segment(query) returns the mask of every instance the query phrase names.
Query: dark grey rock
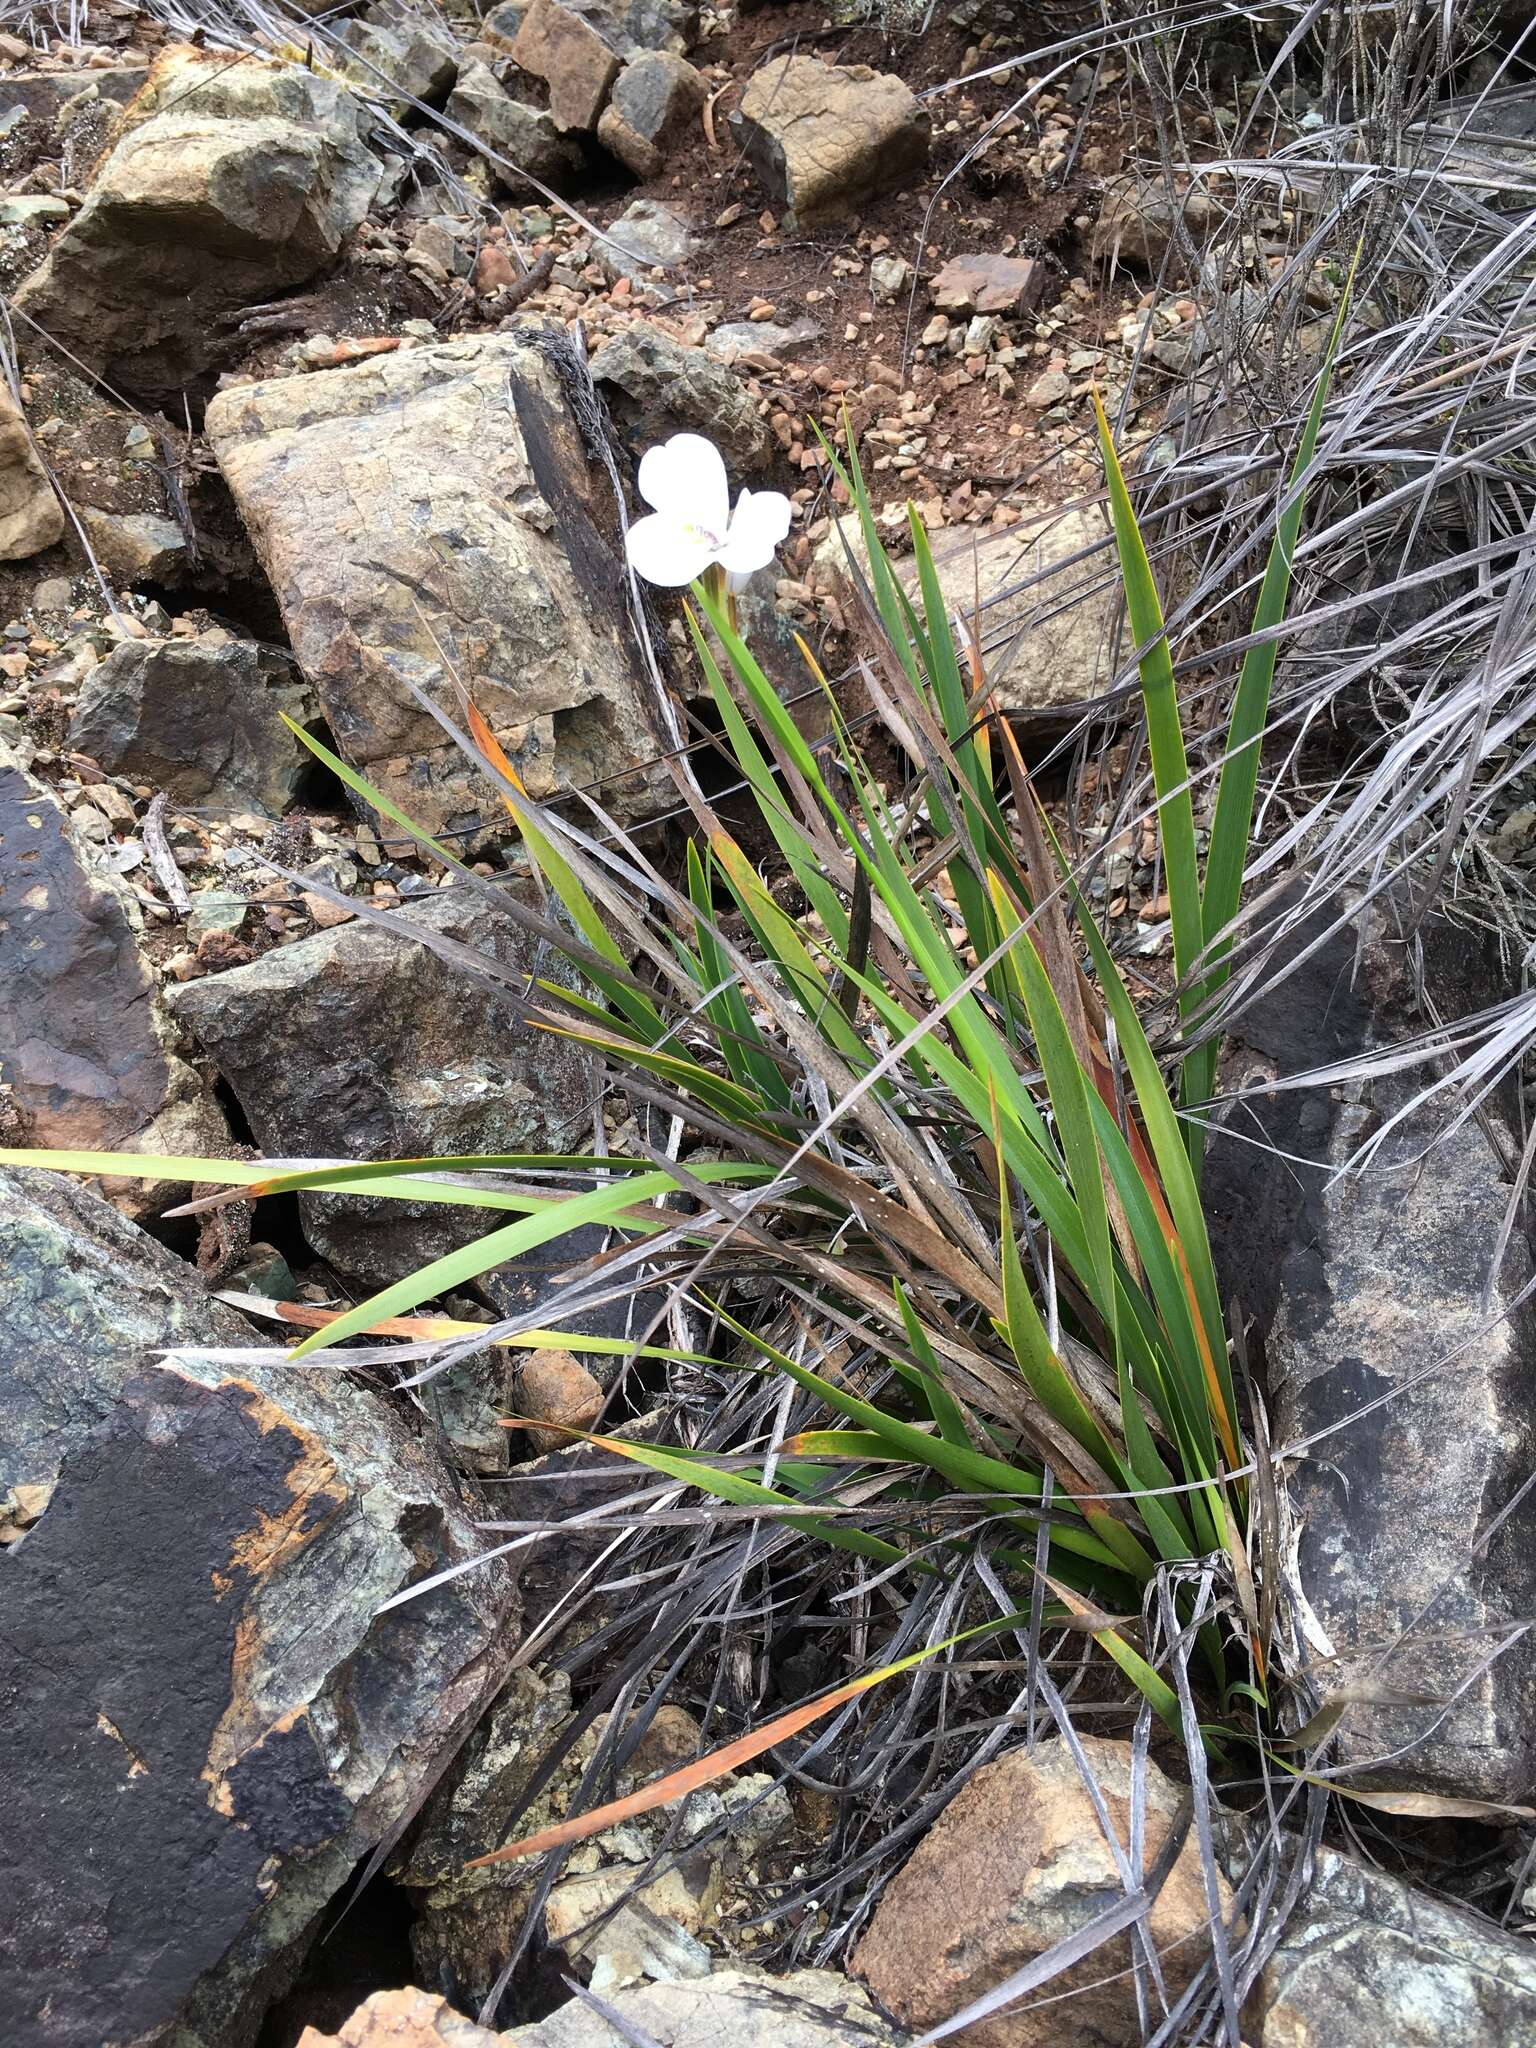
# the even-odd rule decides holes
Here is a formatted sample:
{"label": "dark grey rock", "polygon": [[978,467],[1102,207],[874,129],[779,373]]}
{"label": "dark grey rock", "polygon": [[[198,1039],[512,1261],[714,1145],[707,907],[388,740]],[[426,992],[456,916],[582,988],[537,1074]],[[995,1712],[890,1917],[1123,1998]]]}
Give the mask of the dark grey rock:
{"label": "dark grey rock", "polygon": [[533,189],[517,173],[528,172],[546,184],[557,185],[580,169],[580,148],[558,128],[551,114],[511,96],[485,65],[466,65],[446,108],[447,116],[483,144],[499,183],[510,192]]}
{"label": "dark grey rock", "polygon": [[[477,1552],[478,1538],[436,1456],[386,1404],[338,1375],[265,1364],[132,1369],[141,1333],[192,1342],[224,1341],[231,1317],[210,1307],[199,1314],[172,1258],[92,1197],[27,1176],[0,1176],[7,1246],[0,1351],[8,1436],[27,1444],[28,1469],[61,1468],[43,1515],[0,1560],[6,1622],[0,1637],[0,1780],[7,1812],[7,1911],[0,1923],[0,1999],[8,2047],[248,2048],[353,1867],[415,1808],[499,1686],[517,1639],[515,1595],[503,1568],[478,1569],[382,1617],[377,1608],[402,1589]],[[31,1347],[47,1347],[68,1396],[44,1386]]]}
{"label": "dark grey rock", "polygon": [[740,378],[707,349],[689,347],[649,323],[636,322],[603,344],[592,357],[591,373],[631,451],[638,457],[648,448],[683,430],[705,434],[721,448],[734,479],[759,476],[768,466],[774,444],[766,423]]}
{"label": "dark grey rock", "polygon": [[318,722],[316,698],[294,662],[283,651],[253,642],[209,638],[124,642],[86,676],[69,733],[70,748],[89,755],[108,771],[163,789],[175,803],[227,812],[258,811],[280,816],[294,801],[313,759],[281,721],[281,713],[308,727]]}
{"label": "dark grey rock", "polygon": [[452,89],[458,66],[458,46],[435,9],[406,5],[403,0],[377,0],[364,16],[343,23],[336,38],[343,60],[335,67],[371,97],[389,99],[398,110],[412,103],[441,107]]}
{"label": "dark grey rock", "polygon": [[1291,1919],[1245,2013],[1253,2039],[1267,2048],[1313,2048],[1313,2044],[1391,2043],[1391,2048],[1496,2048],[1536,2038],[1536,1949],[1525,1939],[1334,1850],[1319,1849],[1314,1882]]}
{"label": "dark grey rock", "polygon": [[[1339,1727],[1339,1753],[1372,1785],[1409,1786],[1502,1800],[1527,1798],[1536,1766],[1536,1643],[1528,1635],[1477,1672],[1536,1608],[1536,1500],[1524,1502],[1489,1541],[1491,1527],[1536,1464],[1536,1308],[1518,1299],[1532,1269],[1529,1246],[1518,1228],[1499,1273],[1488,1268],[1510,1193],[1506,1162],[1517,1153],[1498,1103],[1446,1134],[1446,1103],[1409,1114],[1362,1171],[1337,1171],[1426,1084],[1425,1069],[1327,1089],[1281,1090],[1236,1104],[1208,1159],[1206,1193],[1225,1284],[1267,1337],[1267,1372],[1277,1445],[1319,1437],[1290,1468],[1290,1497],[1300,1525],[1299,1582],[1336,1657],[1310,1647],[1322,1696],[1351,1684],[1364,1692]],[[1347,927],[1239,1020],[1227,1058],[1227,1085],[1257,1085],[1396,1043],[1418,1027],[1405,954],[1384,911],[1372,915],[1357,975],[1354,927]],[[1426,973],[1446,1015],[1467,1015],[1491,995],[1491,978],[1475,939],[1440,924],[1424,932]],[[1319,923],[1296,934],[1297,956],[1322,928]],[[1280,1158],[1239,1140],[1263,1138]]]}
{"label": "dark grey rock", "polygon": [[[176,988],[170,1002],[233,1089],[260,1148],[270,1157],[391,1158],[588,1149],[598,1078],[589,1057],[567,1042],[518,1023],[513,1007],[422,943],[358,920],[273,950],[250,964]],[[306,1234],[318,1252],[369,1284],[393,1281],[508,1220],[501,1212],[324,1194],[300,1196]],[[469,945],[506,967],[534,972],[534,948],[509,916],[462,890],[414,904],[403,915],[407,924]]]}
{"label": "dark grey rock", "polygon": [[622,57],[631,58],[639,53],[651,51],[682,55],[694,45],[699,36],[700,10],[695,0],[566,0],[572,11],[585,18]]}
{"label": "dark grey rock", "polygon": [[229,61],[226,54],[175,46],[157,60],[120,139],[96,175],[88,200],[17,295],[17,306],[118,389],[171,400],[217,359],[223,344],[222,316],[270,300],[314,275],[365,216],[379,184],[381,166],[360,139],[361,104],[338,81],[301,66]]}
{"label": "dark grey rock", "polygon": [[701,72],[680,57],[664,51],[650,51],[636,56],[621,70],[597,127],[598,140],[642,181],[656,177],[687,128],[696,120],[709,92]]}
{"label": "dark grey rock", "polygon": [[[139,949],[132,896],[117,877],[89,863],[56,799],[0,744],[0,1078],[23,1125],[22,1143],[53,1148],[226,1155],[231,1143],[225,1121],[203,1080],[179,1055],[178,1037],[159,999],[155,978]],[[112,1190],[137,1214],[152,1213],[183,1197],[180,1183],[135,1183]]]}

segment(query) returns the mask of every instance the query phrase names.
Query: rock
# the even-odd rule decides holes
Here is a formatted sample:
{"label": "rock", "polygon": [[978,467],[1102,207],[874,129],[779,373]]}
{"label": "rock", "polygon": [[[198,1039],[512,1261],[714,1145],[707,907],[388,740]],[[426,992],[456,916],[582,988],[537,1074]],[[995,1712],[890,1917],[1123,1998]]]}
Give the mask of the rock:
{"label": "rock", "polygon": [[41,613],[68,611],[73,602],[73,590],[69,577],[52,577],[41,580],[33,589],[32,602],[34,609]]}
{"label": "rock", "polygon": [[1063,403],[1072,397],[1072,381],[1064,371],[1045,371],[1033,381],[1025,395],[1024,402],[1028,406],[1042,409]]}
{"label": "rock", "polygon": [[604,1392],[599,1381],[566,1350],[545,1350],[526,1353],[519,1378],[518,1405],[521,1413],[535,1423],[549,1426],[529,1428],[528,1438],[538,1452],[559,1450],[571,1442],[571,1430],[588,1431],[601,1413]]}
{"label": "rock", "polygon": [[768,467],[774,445],[768,428],[741,379],[721,363],[710,350],[685,346],[654,325],[637,321],[604,343],[591,358],[591,375],[635,457],[683,429],[705,434],[722,450],[733,478],[756,477]]}
{"label": "rock", "polygon": [[10,561],[28,558],[62,539],[65,518],[44,469],[33,448],[24,417],[7,387],[0,381],[0,560]]}
{"label": "rock", "polygon": [[233,814],[242,811],[280,815],[293,804],[314,760],[281,723],[281,714],[309,727],[318,719],[314,695],[291,659],[283,651],[253,642],[210,638],[123,642],[89,673],[81,687],[67,742],[72,750],[87,754],[108,772],[164,790],[175,803]]}
{"label": "rock", "polygon": [[[233,1089],[258,1144],[268,1156],[380,1158],[583,1149],[598,1081],[586,1054],[517,1022],[514,1012],[427,946],[367,922],[353,922],[268,952],[247,966],[174,989],[169,1000]],[[307,1238],[320,1254],[372,1285],[394,1280],[507,1220],[500,1212],[305,1192],[298,1198]],[[463,890],[412,904],[400,913],[404,925],[459,941],[514,970],[533,969],[533,947],[509,916]]]}
{"label": "rock", "polygon": [[880,255],[871,259],[869,270],[871,287],[877,297],[888,302],[896,300],[910,288],[913,273],[911,264],[904,258],[892,255]]}
{"label": "rock", "polygon": [[320,378],[302,376],[227,390],[209,405],[206,428],[280,604],[292,648],[317,691],[340,752],[429,832],[463,828],[500,810],[495,793],[410,694],[411,682],[443,692],[445,654],[536,798],[595,784],[601,801],[621,816],[638,817],[661,802],[662,771],[632,772],[660,752],[625,599],[610,480],[586,449],[560,380],[564,343],[527,328],[376,357]]}
{"label": "rock", "polygon": [[550,112],[561,131],[593,132],[620,67],[620,60],[591,23],[556,0],[534,0],[525,15],[513,47],[513,61],[522,69],[549,84]]}
{"label": "rock", "polygon": [[147,582],[173,585],[180,580],[188,558],[185,531],[175,521],[152,512],[114,512],[87,505],[76,506],[88,542],[104,573],[121,589]]}
{"label": "rock", "polygon": [[376,1610],[396,1592],[477,1552],[482,1544],[446,1470],[395,1409],[338,1374],[180,1363],[125,1375],[130,1337],[116,1318],[124,1305],[142,1326],[186,1287],[168,1276],[178,1262],[92,1197],[26,1176],[4,1194],[23,1214],[7,1237],[4,1332],[19,1326],[50,1347],[66,1397],[45,1386],[23,1437],[49,1436],[62,1465],[46,1510],[6,1560],[6,1626],[0,1641],[0,1768],[10,1825],[29,1846],[7,1875],[10,1908],[0,1933],[0,1987],[10,2040],[70,2048],[127,2040],[192,2048],[247,2048],[354,1866],[409,1815],[499,1686],[517,1642],[517,1607],[507,1571],[492,1563],[382,1616]]}
{"label": "rock", "polygon": [[[701,1980],[653,1984],[614,1993],[609,2001],[630,2031],[630,2038],[650,2039],[659,2048],[795,2048],[896,2048],[900,2037],[885,2025],[859,1989],[833,1970],[804,1969],[779,1978],[752,1967],[717,1969]],[[623,2038],[590,2006],[575,2000],[535,2024],[514,2028],[500,2037],[505,2048],[616,2048]]]}
{"label": "rock", "polygon": [[771,60],[753,74],[743,94],[739,114],[733,118],[755,171],[771,194],[789,206],[793,223],[804,229],[846,215],[866,199],[891,190],[927,163],[930,125],[919,103],[903,81],[865,66],[827,66],[814,57],[792,56]]}
{"label": "rock", "polygon": [[219,321],[235,310],[275,299],[331,261],[367,211],[381,178],[380,165],[359,139],[361,108],[340,82],[305,67],[174,46],[157,58],[119,141],[98,172],[85,204],[17,295],[17,306],[115,386],[149,398],[173,397],[214,363],[222,347]]}
{"label": "rock", "polygon": [[[1506,1166],[1476,1119],[1446,1132],[1444,1103],[1405,1116],[1362,1172],[1340,1172],[1366,1138],[1400,1113],[1430,1077],[1420,1068],[1341,1088],[1262,1092],[1267,1081],[1389,1047],[1421,1028],[1408,963],[1387,909],[1368,915],[1360,958],[1351,924],[1307,958],[1333,907],[1294,934],[1297,969],[1236,1019],[1228,1071],[1258,1092],[1232,1111],[1233,1139],[1211,1143],[1206,1185],[1224,1283],[1263,1332],[1276,1445],[1327,1435],[1289,1465],[1289,1497],[1299,1525],[1298,1581],[1337,1660],[1312,1638],[1313,1678],[1324,1698],[1348,1684],[1364,1693],[1338,1728],[1336,1760],[1362,1767],[1391,1753],[1392,1763],[1362,1771],[1362,1783],[1524,1801],[1536,1766],[1536,1642],[1524,1635],[1477,1677],[1478,1667],[1536,1607],[1536,1502],[1516,1508],[1485,1552],[1477,1547],[1536,1462],[1536,1309],[1521,1297],[1532,1271],[1529,1241],[1517,1226],[1501,1271],[1487,1270],[1510,1195]],[[1421,932],[1427,989],[1443,1014],[1459,1018],[1494,1001],[1499,981],[1470,935],[1431,920]],[[1519,1156],[1503,1104],[1489,1098],[1482,1113],[1511,1160]],[[1254,1138],[1282,1149],[1282,1174]],[[1442,1720],[1444,1700],[1468,1687]]]}
{"label": "rock", "polygon": [[510,192],[528,188],[528,181],[517,173],[528,172],[546,184],[556,184],[572,176],[580,166],[579,148],[557,125],[552,114],[509,96],[486,65],[466,64],[446,108],[446,117],[468,131],[492,156],[492,166],[502,187]]}
{"label": "rock", "polygon": [[1328,1847],[1320,1847],[1312,1884],[1283,1930],[1280,1941],[1245,2011],[1251,2038],[1263,2048],[1318,2048],[1318,2044],[1377,2041],[1395,2048],[1497,2048],[1536,2037],[1536,1956],[1528,1940]]}
{"label": "rock", "polygon": [[449,2007],[441,1996],[412,1988],[374,1992],[335,2035],[323,2034],[313,2026],[305,2027],[296,2048],[500,2048],[506,2037],[488,2031]]}
{"label": "rock", "polygon": [[[1018,1749],[974,1773],[884,1892],[852,1964],[880,2004],[906,2026],[923,2032],[965,2007],[1086,1924],[1122,1891],[1122,1880],[1071,1752],[1064,1742],[1049,1739],[1031,1754]],[[1044,1999],[974,2024],[955,2037],[971,2048],[1059,2048],[1069,2014],[1072,2040],[1128,2044],[1141,2038],[1128,1936],[1122,1934],[1051,1980]],[[1209,1909],[1197,1837],[1190,1830],[1146,1920],[1172,2004],[1206,1958]],[[1129,1854],[1133,1786],[1130,1748],[1101,1738],[1081,1739],[1123,1853]],[[1188,1797],[1151,1762],[1146,1765],[1143,1870],[1155,1862]],[[1230,1895],[1222,1883],[1222,1912],[1230,1912]]]}
{"label": "rock", "polygon": [[680,57],[664,52],[644,52],[627,63],[615,82],[609,104],[603,110],[596,129],[599,141],[642,181],[656,177],[685,129],[696,119],[708,95],[708,87],[701,73]]}
{"label": "rock", "polygon": [[970,254],[953,256],[932,279],[933,304],[944,310],[971,313],[1016,314],[1027,310],[1038,296],[1044,279],[1040,263],[1032,259],[989,254]]}
{"label": "rock", "polygon": [[[0,1075],[24,1124],[24,1142],[42,1148],[227,1156],[231,1141],[223,1116],[202,1078],[179,1056],[179,1040],[137,942],[135,901],[123,880],[89,861],[54,797],[0,745]],[[112,1191],[133,1215],[148,1216],[185,1197],[182,1183],[112,1183]]]}
{"label": "rock", "polygon": [[0,1498],[29,1486],[50,1497],[65,1458],[110,1414],[125,1384],[165,1348],[195,1344],[230,1347],[253,1342],[250,1325],[209,1296],[196,1269],[167,1251],[81,1184],[51,1173],[0,1167],[0,1231],[6,1250],[0,1293]]}
{"label": "rock", "polygon": [[684,269],[693,254],[695,241],[688,219],[674,207],[652,200],[636,200],[614,220],[593,253],[608,275],[638,280],[653,268]]}
{"label": "rock", "polygon": [[1114,266],[1122,262],[1148,271],[1160,271],[1180,224],[1197,242],[1203,239],[1212,224],[1212,209],[1206,193],[1196,190],[1172,197],[1161,187],[1130,176],[1114,180],[1106,187],[1093,233],[1091,248],[1092,261]]}
{"label": "rock", "polygon": [[195,948],[210,932],[236,936],[245,924],[252,907],[249,899],[229,890],[209,888],[197,892],[191,899],[192,906],[186,921],[186,937]]}
{"label": "rock", "polygon": [[779,358],[788,358],[801,354],[821,338],[822,328],[807,316],[787,325],[770,322],[725,322],[712,330],[708,338],[709,350],[728,362],[744,356],[764,354]]}
{"label": "rock", "polygon": [[363,17],[345,21],[337,32],[338,72],[367,96],[387,98],[398,113],[413,105],[441,107],[452,89],[458,66],[458,47],[452,35],[426,8],[414,9],[400,0],[376,0]]}
{"label": "rock", "polygon": [[[1010,712],[1067,715],[1107,693],[1115,677],[1114,640],[1119,608],[1107,522],[1098,510],[1039,513],[997,535],[965,539],[937,553],[940,582],[950,613],[971,623],[981,602],[980,634],[990,667],[998,670],[996,701]],[[861,569],[868,563],[855,520],[838,521],[812,560],[817,584],[835,590],[844,609],[856,613],[844,535]],[[921,610],[916,565],[903,557],[893,564],[901,581]]]}
{"label": "rock", "polygon": [[623,58],[651,51],[683,55],[700,39],[700,10],[696,0],[566,0],[573,12],[581,14]]}

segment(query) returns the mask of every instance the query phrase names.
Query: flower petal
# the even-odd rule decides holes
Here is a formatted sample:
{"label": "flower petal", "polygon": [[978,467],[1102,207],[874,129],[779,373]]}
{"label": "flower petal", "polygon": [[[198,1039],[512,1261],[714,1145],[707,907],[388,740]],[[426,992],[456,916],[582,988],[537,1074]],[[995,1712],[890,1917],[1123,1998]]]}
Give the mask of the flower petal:
{"label": "flower petal", "polygon": [[695,528],[668,514],[657,512],[644,516],[630,525],[625,537],[626,553],[637,574],[649,582],[666,587],[679,587],[689,584],[709,566],[714,556],[706,538]]}
{"label": "flower petal", "polygon": [[729,489],[723,457],[713,443],[698,434],[681,433],[645,453],[638,470],[639,493],[655,510],[699,526],[719,540],[724,537],[729,520]]}
{"label": "flower petal", "polygon": [[789,499],[779,492],[752,492],[744,489],[740,494],[724,545],[716,557],[731,574],[746,574],[766,566],[789,531],[794,511]]}

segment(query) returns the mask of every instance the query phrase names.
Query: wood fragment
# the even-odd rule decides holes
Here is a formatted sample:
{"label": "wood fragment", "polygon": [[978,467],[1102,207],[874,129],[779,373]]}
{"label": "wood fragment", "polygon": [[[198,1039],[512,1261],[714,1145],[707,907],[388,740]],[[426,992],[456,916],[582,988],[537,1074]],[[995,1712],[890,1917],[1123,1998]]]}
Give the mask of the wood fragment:
{"label": "wood fragment", "polygon": [[174,911],[184,919],[191,911],[191,898],[165,837],[163,817],[167,801],[166,792],[160,791],[153,798],[141,822],[140,833],[151,870]]}

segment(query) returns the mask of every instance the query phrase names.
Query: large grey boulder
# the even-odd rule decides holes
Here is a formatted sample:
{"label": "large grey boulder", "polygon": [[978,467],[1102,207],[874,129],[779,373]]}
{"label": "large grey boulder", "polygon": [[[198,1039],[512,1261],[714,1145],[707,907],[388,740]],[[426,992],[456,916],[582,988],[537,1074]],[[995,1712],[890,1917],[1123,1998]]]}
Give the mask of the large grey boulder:
{"label": "large grey boulder", "polygon": [[233,1318],[194,1302],[179,1262],[90,1195],[40,1176],[0,1174],[0,1220],[8,1253],[0,1288],[0,1376],[8,1440],[51,1491],[40,1517],[0,1559],[5,1618],[0,1637],[0,1780],[7,1818],[7,1910],[0,1925],[0,2004],[13,2047],[251,2048],[268,2005],[292,1977],[328,1906],[360,1860],[411,1813],[498,1688],[516,1644],[517,1604],[507,1573],[493,1564],[382,1615],[379,1607],[406,1588],[475,1554],[479,1539],[447,1472],[404,1415],[339,1374],[264,1364],[155,1366],[145,1341],[229,1342]]}
{"label": "large grey boulder", "polygon": [[[0,744],[0,1088],[0,1098],[21,1128],[14,1142],[50,1148],[225,1155],[232,1147],[227,1125],[203,1077],[182,1057],[179,1036],[159,997],[157,979],[139,948],[135,900],[122,880],[91,860],[54,796]],[[183,1198],[182,1183],[122,1182],[111,1190],[130,1213],[148,1216]]]}
{"label": "large grey boulder", "polygon": [[64,531],[64,515],[31,442],[23,415],[7,387],[0,383],[0,560],[9,561],[28,558],[59,541]]}
{"label": "large grey boulder", "polygon": [[[265,1155],[360,1159],[590,1149],[592,1103],[600,1085],[591,1059],[568,1042],[518,1023],[514,1008],[423,943],[359,920],[274,950],[245,966],[173,990],[170,1003],[231,1086]],[[344,1271],[372,1284],[392,1281],[509,1219],[502,1212],[307,1192],[299,1198],[306,1234],[314,1248]],[[402,925],[471,946],[515,974],[536,972],[534,948],[507,914],[462,890],[409,907]]]}
{"label": "large grey boulder", "polygon": [[1536,2038],[1536,1952],[1529,1941],[1337,1851],[1321,1847],[1310,1887],[1291,1919],[1245,2011],[1250,2037],[1262,2048],[1349,2048],[1371,2040],[1397,2048],[1498,2048]]}
{"label": "large grey boulder", "polygon": [[[1367,916],[1363,950],[1352,922],[1239,1019],[1228,1056],[1228,1085],[1248,1088],[1208,1158],[1206,1191],[1226,1286],[1266,1336],[1274,1443],[1299,1447],[1287,1470],[1299,1535],[1298,1580],[1315,1618],[1305,1643],[1320,1695],[1356,1690],[1338,1733],[1338,1759],[1359,1768],[1365,1783],[1525,1801],[1536,1773],[1536,1639],[1518,1632],[1536,1607],[1536,1502],[1524,1502],[1494,1531],[1536,1462],[1536,1308],[1520,1298],[1531,1272],[1530,1248],[1518,1227],[1499,1271],[1488,1270],[1510,1197],[1509,1163],[1519,1154],[1497,1098],[1452,1131],[1445,1099],[1400,1121],[1363,1168],[1354,1156],[1431,1078],[1424,1067],[1328,1088],[1267,1091],[1272,1081],[1389,1047],[1422,1027],[1410,993],[1410,956],[1384,910]],[[1466,1015],[1492,1000],[1493,985],[1475,940],[1434,922],[1422,934],[1426,974],[1444,1015]],[[1324,932],[1317,920],[1295,933],[1297,957]]]}
{"label": "large grey boulder", "polygon": [[294,801],[313,758],[281,721],[284,714],[303,726],[319,722],[314,694],[289,656],[281,650],[218,633],[200,638],[123,642],[90,672],[82,685],[69,734],[70,749],[90,755],[108,773],[151,784],[180,804],[217,811],[283,813]]}
{"label": "large grey boulder", "polygon": [[85,204],[17,295],[17,306],[117,388],[155,399],[174,396],[218,359],[221,317],[302,284],[336,256],[377,192],[382,167],[360,139],[361,106],[338,80],[306,67],[175,46],[161,54],[131,109],[120,139],[98,171]]}
{"label": "large grey boulder", "polygon": [[343,22],[336,36],[338,62],[334,66],[363,94],[386,101],[402,115],[411,105],[440,107],[453,87],[458,67],[458,46],[436,9],[406,4],[406,0],[376,0],[363,16]]}
{"label": "large grey boulder", "polygon": [[611,478],[588,452],[560,378],[561,344],[521,329],[386,355],[325,376],[301,376],[228,389],[209,405],[206,428],[280,605],[294,652],[316,688],[341,752],[430,832],[506,817],[496,793],[410,693],[415,682],[452,702],[449,664],[537,797],[594,784],[607,807],[632,817],[660,804],[659,770],[633,771],[662,751],[649,719],[647,689],[626,607]]}

